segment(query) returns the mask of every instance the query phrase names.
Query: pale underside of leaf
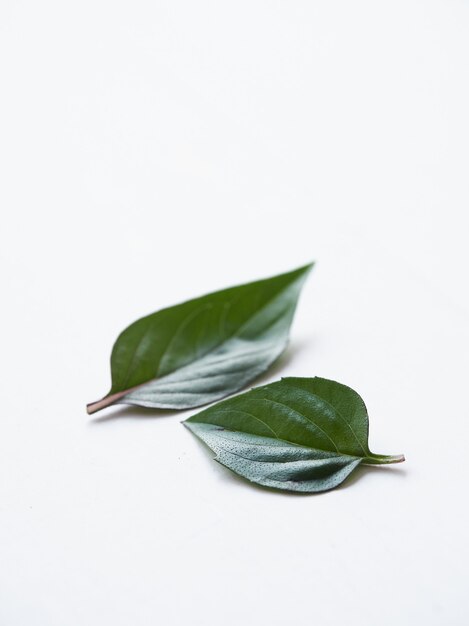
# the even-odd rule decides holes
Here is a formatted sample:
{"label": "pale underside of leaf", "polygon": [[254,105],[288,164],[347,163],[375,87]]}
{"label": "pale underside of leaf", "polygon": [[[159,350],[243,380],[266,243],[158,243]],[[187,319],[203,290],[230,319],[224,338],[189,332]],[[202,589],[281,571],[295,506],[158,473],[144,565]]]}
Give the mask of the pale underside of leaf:
{"label": "pale underside of leaf", "polygon": [[168,409],[183,409],[208,404],[235,392],[266,370],[278,357],[286,347],[287,339],[282,342],[265,340],[254,345],[250,342],[234,338],[215,351],[180,369],[173,373],[145,384],[120,398],[116,403],[131,404],[148,407],[158,407]]}
{"label": "pale underside of leaf", "polygon": [[187,427],[216,453],[216,460],[234,472],[250,481],[266,487],[299,492],[314,493],[330,490],[342,483],[361,462],[361,458],[304,447],[278,440],[239,432],[230,431],[216,425],[184,422]]}

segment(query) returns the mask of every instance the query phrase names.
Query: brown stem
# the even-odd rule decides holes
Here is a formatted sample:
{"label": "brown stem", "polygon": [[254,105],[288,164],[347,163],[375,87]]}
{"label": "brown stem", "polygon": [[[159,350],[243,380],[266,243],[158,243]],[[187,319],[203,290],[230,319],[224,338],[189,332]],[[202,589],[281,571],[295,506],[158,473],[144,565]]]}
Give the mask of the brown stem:
{"label": "brown stem", "polygon": [[112,405],[120,399],[132,392],[140,388],[147,383],[142,383],[140,384],[122,391],[111,394],[104,397],[100,400],[91,403],[86,406],[88,414],[92,414],[104,408],[108,407]]}
{"label": "brown stem", "polygon": [[112,405],[121,398],[128,394],[131,390],[131,389],[119,392],[106,396],[100,400],[87,404],[86,408],[89,415],[101,410]]}

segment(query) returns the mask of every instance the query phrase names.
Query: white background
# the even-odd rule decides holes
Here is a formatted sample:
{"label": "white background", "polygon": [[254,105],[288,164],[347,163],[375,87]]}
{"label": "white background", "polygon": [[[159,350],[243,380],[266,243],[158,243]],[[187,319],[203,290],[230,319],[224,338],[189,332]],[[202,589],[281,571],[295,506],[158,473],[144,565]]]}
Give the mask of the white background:
{"label": "white background", "polygon": [[[1,231],[0,604],[0,626],[227,626],[394,625],[461,626],[468,623],[468,416],[469,334],[468,320],[469,82],[469,3],[464,1],[254,1],[0,1],[0,183]],[[360,470],[340,489],[317,496],[297,496],[256,489],[212,461],[213,454],[178,423],[193,412],[168,415],[121,407],[88,418],[84,405],[108,392],[110,347],[119,332],[134,319],[162,307],[220,288],[285,271],[315,258],[318,262],[304,289],[287,354],[262,380],[272,381],[283,375],[324,376],[349,384],[365,397],[371,418],[371,449],[378,453],[406,453],[405,465]]]}

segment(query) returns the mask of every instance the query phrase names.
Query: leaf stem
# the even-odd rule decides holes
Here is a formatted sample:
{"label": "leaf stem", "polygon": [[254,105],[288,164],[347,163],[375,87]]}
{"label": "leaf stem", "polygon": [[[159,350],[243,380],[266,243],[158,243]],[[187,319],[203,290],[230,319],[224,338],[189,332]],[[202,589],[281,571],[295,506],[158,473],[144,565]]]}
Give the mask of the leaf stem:
{"label": "leaf stem", "polygon": [[87,404],[86,408],[89,415],[101,410],[112,405],[121,398],[128,394],[130,390],[127,390],[110,395],[108,395],[101,399],[97,401]]}
{"label": "leaf stem", "polygon": [[365,457],[363,460],[363,464],[373,465],[378,464],[376,465],[399,463],[405,461],[405,456],[402,454],[398,455],[373,455],[369,457]]}

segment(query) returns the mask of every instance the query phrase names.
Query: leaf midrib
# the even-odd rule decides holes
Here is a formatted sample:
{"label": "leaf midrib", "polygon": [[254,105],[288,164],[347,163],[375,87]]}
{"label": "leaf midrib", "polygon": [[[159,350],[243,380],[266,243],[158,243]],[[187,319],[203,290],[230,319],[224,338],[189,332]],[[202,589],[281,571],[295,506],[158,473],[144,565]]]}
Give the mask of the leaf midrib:
{"label": "leaf midrib", "polygon": [[[359,458],[363,459],[368,457],[370,455],[366,454],[362,457],[343,452],[338,449],[337,445],[333,442],[336,448],[337,452],[319,447],[312,447],[307,445],[301,444],[279,437],[275,430],[258,417],[247,411],[237,409],[219,410],[218,408],[217,413],[231,413],[235,412],[244,414],[260,422],[269,428],[277,440],[287,444],[312,450],[316,450],[331,454],[337,454],[343,456],[349,456],[355,458]],[[261,436],[242,430],[235,430],[223,427],[225,430],[236,433],[237,432],[253,436]],[[201,422],[190,419],[186,421],[200,424],[204,424],[208,423],[214,426],[220,426],[211,422]],[[315,425],[317,425],[301,413],[292,409],[295,412],[302,416]],[[318,430],[322,430],[319,426]],[[260,398],[259,399],[264,400],[264,398]],[[282,405],[288,407],[288,405]]]}
{"label": "leaf midrib", "polygon": [[[358,459],[362,460],[367,457],[358,457],[358,456],[340,452],[336,452],[299,444],[277,437],[276,439],[291,446],[301,448],[310,451],[317,451],[326,453],[334,457],[347,457],[351,459]],[[288,460],[283,461],[281,460],[270,461],[254,460],[232,451],[228,450],[223,451],[229,454],[233,454],[241,458],[255,462],[275,463],[300,462],[314,461],[314,459],[298,459],[294,461]],[[225,432],[239,433],[246,434],[253,437],[258,437],[260,436],[243,431],[227,429],[227,428],[222,427]],[[252,442],[250,442],[246,445],[263,446],[268,447],[268,444]],[[227,437],[223,437],[223,435],[218,434],[215,436],[226,441],[230,441]],[[203,422],[194,422],[199,424],[203,424]],[[328,460],[327,459],[318,459],[321,460]],[[216,457],[219,457],[218,452]]]}

